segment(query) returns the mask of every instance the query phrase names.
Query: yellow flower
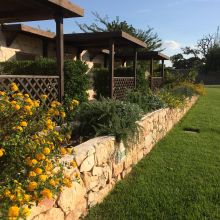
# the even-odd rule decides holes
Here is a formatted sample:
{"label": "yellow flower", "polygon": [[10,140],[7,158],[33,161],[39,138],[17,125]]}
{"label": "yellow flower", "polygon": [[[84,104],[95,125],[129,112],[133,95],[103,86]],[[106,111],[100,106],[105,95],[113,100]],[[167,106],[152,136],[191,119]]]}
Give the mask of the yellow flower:
{"label": "yellow flower", "polygon": [[51,107],[56,108],[56,107],[61,105],[61,103],[57,101],[53,101],[51,104]]}
{"label": "yellow flower", "polygon": [[1,157],[5,154],[5,150],[2,148],[0,148],[0,157]]}
{"label": "yellow flower", "polygon": [[24,209],[23,207],[22,214],[26,217],[30,215],[30,209],[28,207],[25,207]]}
{"label": "yellow flower", "polygon": [[51,199],[53,195],[52,193],[49,189],[45,188],[42,192],[41,190],[41,194],[45,197],[49,199]]}
{"label": "yellow flower", "polygon": [[54,187],[56,186],[56,184],[55,180],[51,179],[49,182],[50,185]]}
{"label": "yellow flower", "polygon": [[47,147],[43,149],[43,153],[46,155],[49,155],[51,151],[48,147]]}
{"label": "yellow flower", "polygon": [[71,101],[71,103],[72,105],[77,106],[79,105],[79,101],[74,99]]}
{"label": "yellow flower", "polygon": [[72,182],[69,180],[71,179],[65,178],[64,177],[63,182],[65,185],[66,186],[70,188],[72,186]]}
{"label": "yellow flower", "polygon": [[11,193],[7,188],[4,192],[4,196],[6,197],[10,197]]}
{"label": "yellow flower", "polygon": [[47,175],[40,175],[39,177],[40,181],[45,182],[47,178]]}
{"label": "yellow flower", "polygon": [[29,98],[30,97],[29,94],[24,94],[24,97]]}
{"label": "yellow flower", "polygon": [[14,99],[12,102],[11,100],[11,105],[16,105],[17,103]]}
{"label": "yellow flower", "polygon": [[34,166],[35,165],[39,162],[35,159],[32,159],[31,162]]}
{"label": "yellow flower", "polygon": [[23,130],[24,129],[20,126],[15,126],[17,127],[13,127],[13,130],[16,130],[22,132]]}
{"label": "yellow flower", "polygon": [[34,191],[37,187],[37,183],[33,181],[34,182],[30,182],[28,185],[28,190],[30,191]]}
{"label": "yellow flower", "polygon": [[61,154],[63,155],[67,154],[67,153],[66,149],[62,147],[60,150]]}
{"label": "yellow flower", "polygon": [[20,108],[20,105],[16,104],[14,107],[15,110],[20,110],[21,106]]}
{"label": "yellow flower", "polygon": [[26,112],[30,112],[31,111],[31,107],[29,106],[25,106],[24,109]]}
{"label": "yellow flower", "polygon": [[8,216],[11,217],[18,217],[19,213],[19,207],[15,205],[13,206],[11,206],[8,211]]}
{"label": "yellow flower", "polygon": [[63,112],[60,112],[61,117],[64,118],[66,117],[66,113],[62,111]]}
{"label": "yellow flower", "polygon": [[20,121],[20,126],[23,127],[27,127],[28,123],[26,121],[22,121],[21,123]]}
{"label": "yellow flower", "polygon": [[49,97],[46,95],[41,95],[41,99],[44,100],[45,100]]}
{"label": "yellow flower", "polygon": [[30,195],[26,194],[24,196],[24,201],[29,202],[30,200]]}
{"label": "yellow flower", "polygon": [[41,172],[43,172],[41,168],[36,168],[34,171],[35,173],[39,175],[43,173]]}
{"label": "yellow flower", "polygon": [[33,171],[30,171],[29,173],[29,177],[35,177],[36,175],[37,174]]}
{"label": "yellow flower", "polygon": [[75,167],[73,168],[77,167],[77,165],[76,161],[72,161],[71,164],[71,166]]}
{"label": "yellow flower", "polygon": [[18,91],[18,86],[14,83],[13,82],[10,86],[11,91],[15,91],[14,92]]}
{"label": "yellow flower", "polygon": [[0,91],[0,96],[4,96],[6,93],[4,91]]}
{"label": "yellow flower", "polygon": [[53,128],[53,123],[51,119],[47,119],[45,122],[47,127],[49,130],[53,130],[54,126]]}
{"label": "yellow flower", "polygon": [[35,100],[33,104],[34,104],[34,107],[39,107],[40,106],[40,102],[41,101]]}
{"label": "yellow flower", "polygon": [[41,153],[40,153],[36,155],[37,160],[45,160],[45,155]]}

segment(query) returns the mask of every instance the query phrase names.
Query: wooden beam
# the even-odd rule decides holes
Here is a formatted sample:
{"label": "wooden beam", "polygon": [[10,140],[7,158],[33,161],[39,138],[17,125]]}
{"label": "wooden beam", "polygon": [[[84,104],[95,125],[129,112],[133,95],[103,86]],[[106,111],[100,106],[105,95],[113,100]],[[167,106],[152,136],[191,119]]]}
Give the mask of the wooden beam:
{"label": "wooden beam", "polygon": [[161,72],[162,76],[163,79],[162,80],[164,85],[165,79],[165,69],[164,60],[162,60],[162,74]]}
{"label": "wooden beam", "polygon": [[9,47],[10,47],[16,38],[18,34],[19,33],[15,33],[11,32],[12,33],[8,33],[6,36],[6,46]]}
{"label": "wooden beam", "polygon": [[57,72],[59,76],[59,101],[63,101],[62,100],[64,96],[64,48],[63,31],[63,18],[59,16],[55,19],[56,23],[56,49],[57,67]]}
{"label": "wooden beam", "polygon": [[115,45],[113,40],[110,40],[109,43],[109,52],[110,50],[109,59],[109,82],[110,98],[113,98],[114,96],[114,68],[115,60],[114,58],[115,54],[114,56],[115,52]]}
{"label": "wooden beam", "polygon": [[138,49],[134,48],[134,57],[133,64],[134,78],[134,86],[136,89],[137,83],[137,50]]}

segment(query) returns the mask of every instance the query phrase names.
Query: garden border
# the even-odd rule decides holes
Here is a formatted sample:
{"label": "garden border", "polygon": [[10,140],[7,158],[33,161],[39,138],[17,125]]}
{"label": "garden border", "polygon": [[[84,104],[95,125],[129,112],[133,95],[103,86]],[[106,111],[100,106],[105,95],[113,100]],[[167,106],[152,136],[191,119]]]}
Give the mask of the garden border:
{"label": "garden border", "polygon": [[[137,123],[143,127],[139,142],[133,146],[129,152],[125,153],[125,148],[123,144],[117,144],[114,137],[105,136],[92,139],[75,147],[76,151],[76,156],[72,155],[67,155],[62,158],[62,162],[66,165],[66,175],[73,176],[77,174],[80,176],[80,183],[74,182],[72,188],[65,188],[57,198],[56,200],[51,200],[45,199],[36,206],[32,208],[31,215],[27,220],[78,220],[80,217],[85,216],[89,209],[98,203],[102,202],[103,200],[113,188],[117,182],[124,178],[131,171],[133,166],[152,150],[156,143],[162,139],[181,119],[196,102],[199,96],[195,96],[187,100],[185,106],[182,108],[170,109],[169,108],[161,109],[146,115]],[[78,167],[74,168],[68,165],[75,159],[76,160]]]}

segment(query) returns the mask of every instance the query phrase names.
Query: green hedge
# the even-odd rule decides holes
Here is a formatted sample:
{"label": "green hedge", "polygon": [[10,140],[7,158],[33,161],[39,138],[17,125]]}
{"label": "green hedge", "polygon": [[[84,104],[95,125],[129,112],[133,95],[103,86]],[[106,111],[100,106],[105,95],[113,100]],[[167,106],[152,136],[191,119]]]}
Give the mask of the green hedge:
{"label": "green hedge", "polygon": [[[87,74],[88,68],[87,64],[79,60],[75,61],[69,61],[64,62],[65,96],[69,99],[76,99],[81,102],[86,101],[88,96],[86,92],[89,88],[89,78]],[[16,61],[4,62],[0,63],[0,70],[1,74],[22,75],[56,75],[56,60],[42,58],[35,61]]]}

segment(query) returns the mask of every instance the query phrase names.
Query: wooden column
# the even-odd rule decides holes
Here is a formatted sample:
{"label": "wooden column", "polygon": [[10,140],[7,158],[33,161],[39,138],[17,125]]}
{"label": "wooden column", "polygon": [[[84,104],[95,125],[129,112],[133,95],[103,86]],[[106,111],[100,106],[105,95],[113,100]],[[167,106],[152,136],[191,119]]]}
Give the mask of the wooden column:
{"label": "wooden column", "polygon": [[62,100],[64,96],[64,47],[63,30],[63,18],[60,16],[59,16],[55,19],[56,23],[56,49],[57,67],[57,72],[59,76],[59,101],[63,101]]}
{"label": "wooden column", "polygon": [[76,56],[77,60],[83,60],[81,58],[81,54],[83,50],[81,48],[77,48],[77,52]]}
{"label": "wooden column", "polygon": [[163,79],[163,83],[164,83],[165,77],[165,69],[164,60],[162,60],[162,70],[161,75]]}
{"label": "wooden column", "polygon": [[44,39],[43,40],[42,44],[43,42],[43,57],[46,58],[48,57],[48,41]]}
{"label": "wooden column", "polygon": [[134,86],[136,89],[137,83],[137,50],[138,49],[134,48],[134,56],[133,65],[134,79]]}
{"label": "wooden column", "polygon": [[152,90],[153,88],[152,89],[153,86],[153,82],[152,77],[153,79],[154,65],[154,61],[155,60],[151,59],[150,64],[150,83],[151,81],[150,86]]}
{"label": "wooden column", "polygon": [[115,56],[114,58],[115,50],[115,45],[113,40],[112,39],[109,43],[109,52],[110,50],[109,57],[109,74],[110,78],[109,82],[110,94],[109,93],[111,99],[112,98],[114,97],[114,70]]}

